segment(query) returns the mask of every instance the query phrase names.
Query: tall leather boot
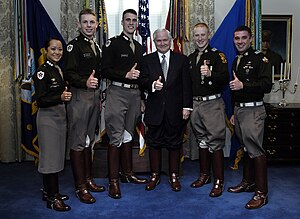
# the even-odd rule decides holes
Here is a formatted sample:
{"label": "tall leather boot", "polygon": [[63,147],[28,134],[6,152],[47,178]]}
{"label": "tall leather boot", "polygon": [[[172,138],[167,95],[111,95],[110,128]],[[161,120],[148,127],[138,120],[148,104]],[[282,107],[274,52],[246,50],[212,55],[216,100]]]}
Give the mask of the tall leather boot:
{"label": "tall leather boot", "polygon": [[91,147],[88,147],[83,150],[84,155],[85,167],[86,185],[87,189],[92,192],[101,192],[105,191],[105,187],[100,185],[101,186],[96,185],[92,177],[92,156]]}
{"label": "tall leather boot", "polygon": [[234,193],[247,192],[254,192],[255,188],[254,177],[254,161],[249,155],[247,152],[244,152],[243,163],[243,177],[242,181],[238,185],[231,187],[228,188],[228,192]]}
{"label": "tall leather boot", "polygon": [[169,149],[169,182],[171,186],[171,189],[176,192],[181,190],[181,185],[179,179],[179,174],[180,156],[180,149]]}
{"label": "tall leather boot", "polygon": [[68,211],[72,208],[70,206],[65,204],[59,195],[59,194],[58,173],[53,173],[49,174],[44,174],[48,176],[46,178],[47,196],[47,208],[49,208],[58,211]]}
{"label": "tall leather boot", "polygon": [[148,183],[145,188],[146,191],[154,190],[156,187],[160,182],[161,163],[161,148],[157,148],[149,147],[149,157],[150,163],[151,175]]}
{"label": "tall leather boot", "polygon": [[255,193],[251,200],[247,203],[245,207],[248,209],[256,209],[261,207],[268,203],[268,193],[267,174],[267,160],[265,155],[264,155],[254,158],[255,179],[256,188]]}
{"label": "tall leather boot", "polygon": [[119,185],[119,177],[120,157],[120,148],[117,147],[109,144],[108,147],[108,154],[107,152],[108,159],[109,179],[109,184],[108,193],[109,197],[116,199],[122,198],[121,197],[121,193]]}
{"label": "tall leather boot", "polygon": [[70,152],[70,157],[72,169],[75,185],[76,191],[76,195],[80,201],[87,204],[91,204],[95,202],[95,198],[91,195],[86,186],[85,164],[84,153],[83,151],[76,151],[71,149]]}
{"label": "tall leather boot", "polygon": [[208,148],[199,148],[199,157],[200,171],[200,175],[198,179],[191,184],[192,189],[193,188],[197,188],[202,187],[202,186],[211,182],[210,171],[211,166],[210,155]]}
{"label": "tall leather boot", "polygon": [[[42,199],[43,201],[47,201],[48,199],[48,187],[49,181],[53,181],[52,180],[48,178],[52,178],[51,175],[52,174],[42,174],[43,178],[43,188],[41,189],[42,195]],[[58,193],[58,197],[59,195],[60,199],[64,201],[64,200],[68,200],[70,198],[66,195],[65,195]],[[57,191],[58,192],[58,188]],[[58,182],[58,179],[57,180]]]}
{"label": "tall leather boot", "polygon": [[147,183],[147,180],[145,179],[138,178],[138,177],[134,175],[133,171],[132,156],[132,142],[127,142],[129,143],[123,143],[121,147],[121,166],[122,172],[120,172],[120,178],[122,183],[127,183],[132,182],[130,183],[140,184]]}
{"label": "tall leather boot", "polygon": [[213,152],[212,157],[212,162],[214,178],[214,184],[212,189],[209,195],[211,197],[216,197],[221,196],[224,189],[224,156],[222,148],[221,150],[217,150]]}

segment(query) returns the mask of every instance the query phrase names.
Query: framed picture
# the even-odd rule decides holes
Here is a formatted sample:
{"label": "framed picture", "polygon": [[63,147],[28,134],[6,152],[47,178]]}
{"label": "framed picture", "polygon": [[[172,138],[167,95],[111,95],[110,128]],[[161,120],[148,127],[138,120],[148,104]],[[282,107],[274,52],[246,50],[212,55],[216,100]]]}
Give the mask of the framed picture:
{"label": "framed picture", "polygon": [[[278,54],[282,57],[283,63],[288,63],[283,65],[291,66],[291,62],[292,28],[292,15],[262,15],[262,32],[263,34],[265,30],[266,31],[270,33],[270,49]],[[278,79],[280,75],[279,76],[280,72],[276,71],[275,72],[275,79]]]}

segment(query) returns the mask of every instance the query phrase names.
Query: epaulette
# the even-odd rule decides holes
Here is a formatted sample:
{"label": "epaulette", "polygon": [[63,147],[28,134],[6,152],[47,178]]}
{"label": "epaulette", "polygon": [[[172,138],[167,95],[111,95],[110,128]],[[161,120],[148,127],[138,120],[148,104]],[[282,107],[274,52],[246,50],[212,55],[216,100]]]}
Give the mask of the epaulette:
{"label": "epaulette", "polygon": [[255,54],[258,54],[262,52],[258,50],[257,50],[256,49]]}
{"label": "epaulette", "polygon": [[217,48],[212,48],[211,51],[216,52],[217,50]]}

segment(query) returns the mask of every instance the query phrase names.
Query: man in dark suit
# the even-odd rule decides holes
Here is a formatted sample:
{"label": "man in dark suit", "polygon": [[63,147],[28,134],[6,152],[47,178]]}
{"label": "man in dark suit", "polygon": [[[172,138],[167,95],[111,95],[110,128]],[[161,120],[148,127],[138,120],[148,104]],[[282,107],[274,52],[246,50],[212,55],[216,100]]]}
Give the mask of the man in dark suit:
{"label": "man in dark suit", "polygon": [[157,29],[153,35],[154,41],[157,51],[143,57],[141,63],[141,71],[139,80],[140,84],[148,93],[146,104],[145,118],[145,122],[148,128],[146,142],[149,147],[150,164],[151,172],[150,180],[145,189],[148,190],[153,190],[160,181],[161,163],[161,148],[166,147],[169,152],[169,171],[170,177],[169,182],[173,191],[180,191],[181,187],[179,179],[180,148],[183,142],[183,129],[186,121],[189,117],[193,105],[192,98],[192,86],[190,77],[188,60],[186,56],[170,50],[172,38],[168,30],[162,29]]}

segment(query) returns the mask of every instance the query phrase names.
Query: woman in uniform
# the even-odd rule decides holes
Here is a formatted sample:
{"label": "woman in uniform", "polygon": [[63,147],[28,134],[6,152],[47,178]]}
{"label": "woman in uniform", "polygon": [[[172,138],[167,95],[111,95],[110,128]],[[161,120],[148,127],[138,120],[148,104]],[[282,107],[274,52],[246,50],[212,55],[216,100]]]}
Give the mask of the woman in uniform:
{"label": "woman in uniform", "polygon": [[47,58],[44,64],[39,67],[34,77],[35,92],[37,97],[37,104],[38,108],[37,119],[37,126],[39,149],[40,149],[38,170],[43,176],[43,200],[47,201],[47,207],[59,211],[69,211],[71,207],[63,202],[68,199],[68,196],[59,194],[58,173],[64,169],[64,165],[66,144],[66,138],[67,126],[65,104],[63,103],[70,101],[72,93],[67,91],[66,83],[64,81],[62,72],[59,66],[57,65],[63,54],[63,49],[62,42],[56,38],[51,38],[45,42],[45,47]]}

